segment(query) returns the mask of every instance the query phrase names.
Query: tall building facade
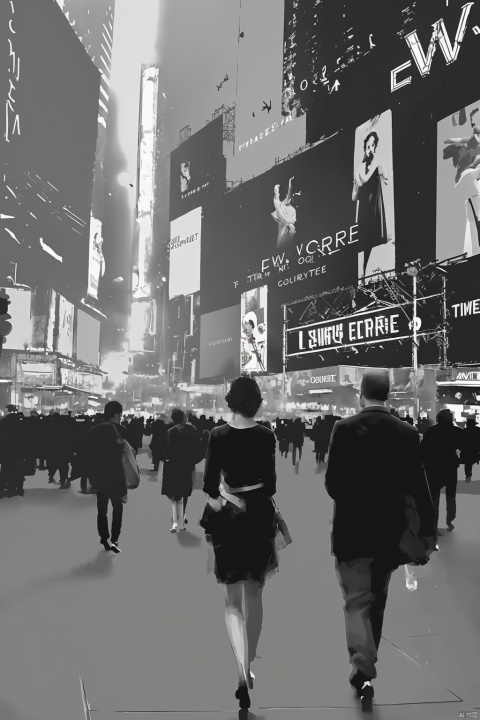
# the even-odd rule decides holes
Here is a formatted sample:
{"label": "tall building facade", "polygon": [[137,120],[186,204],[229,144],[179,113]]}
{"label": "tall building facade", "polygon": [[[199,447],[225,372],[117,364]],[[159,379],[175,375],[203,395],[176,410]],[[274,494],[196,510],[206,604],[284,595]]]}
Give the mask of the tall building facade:
{"label": "tall building facade", "polygon": [[102,222],[103,224],[105,184],[104,166],[107,137],[107,128],[110,93],[110,79],[112,60],[115,7],[115,0],[57,0],[88,54],[100,73],[101,79],[98,118],[98,132],[90,229],[88,297],[96,306],[98,299],[99,287],[105,272],[105,264],[103,252]]}

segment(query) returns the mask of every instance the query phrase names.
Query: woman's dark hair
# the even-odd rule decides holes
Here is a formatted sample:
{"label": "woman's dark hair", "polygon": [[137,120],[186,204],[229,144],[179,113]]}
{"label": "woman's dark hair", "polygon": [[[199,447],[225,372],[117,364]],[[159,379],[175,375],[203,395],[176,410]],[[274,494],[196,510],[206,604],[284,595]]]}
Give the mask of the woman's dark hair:
{"label": "woman's dark hair", "polygon": [[254,379],[246,376],[240,376],[231,383],[229,391],[225,398],[227,404],[231,411],[249,418],[254,418],[263,402],[260,389],[258,385]]}
{"label": "woman's dark hair", "polygon": [[369,141],[372,137],[374,139],[375,149],[378,147],[379,141],[379,137],[378,135],[375,131],[371,131],[367,136],[364,141],[364,152],[365,152]]}

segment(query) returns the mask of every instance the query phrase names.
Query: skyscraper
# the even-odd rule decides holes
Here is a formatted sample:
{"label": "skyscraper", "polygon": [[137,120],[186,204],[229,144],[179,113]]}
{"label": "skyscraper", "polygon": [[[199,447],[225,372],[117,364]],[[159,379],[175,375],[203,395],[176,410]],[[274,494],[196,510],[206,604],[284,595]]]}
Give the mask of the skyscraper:
{"label": "skyscraper", "polygon": [[98,133],[90,230],[88,296],[97,301],[100,281],[105,272],[103,252],[102,226],[104,210],[104,163],[107,135],[107,128],[110,92],[110,78],[112,58],[115,4],[115,0],[57,0],[70,23],[91,59],[101,74],[98,120]]}

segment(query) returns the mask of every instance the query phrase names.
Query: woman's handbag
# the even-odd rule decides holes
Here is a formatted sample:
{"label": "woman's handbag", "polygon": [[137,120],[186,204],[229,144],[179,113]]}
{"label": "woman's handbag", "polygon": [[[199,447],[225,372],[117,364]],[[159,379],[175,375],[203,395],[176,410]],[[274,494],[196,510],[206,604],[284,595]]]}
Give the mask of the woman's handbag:
{"label": "woman's handbag", "polygon": [[287,525],[278,507],[272,497],[272,501],[274,508],[275,516],[277,527],[277,532],[275,540],[276,542],[277,550],[283,549],[289,545],[293,542]]}
{"label": "woman's handbag", "polygon": [[405,516],[406,526],[400,540],[399,547],[401,555],[401,564],[424,565],[428,563],[430,558],[429,548],[431,548],[427,538],[422,537],[420,533],[421,523],[414,498],[408,494],[405,499]]}
{"label": "woman's handbag", "polygon": [[112,425],[118,438],[117,442],[123,445],[122,456],[122,463],[127,489],[135,489],[139,486],[140,480],[140,473],[133,449],[127,441],[123,439],[113,422]]}

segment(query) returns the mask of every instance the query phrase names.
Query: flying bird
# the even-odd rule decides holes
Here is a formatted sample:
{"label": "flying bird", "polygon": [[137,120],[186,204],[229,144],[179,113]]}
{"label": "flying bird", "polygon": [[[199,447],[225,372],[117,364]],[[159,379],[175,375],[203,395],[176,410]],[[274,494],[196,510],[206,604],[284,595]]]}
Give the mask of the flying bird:
{"label": "flying bird", "polygon": [[269,114],[272,108],[272,100],[268,105],[264,100],[262,110],[263,111],[267,110],[267,111]]}
{"label": "flying bird", "polygon": [[240,39],[244,39],[245,35],[243,31],[241,33],[240,31],[239,38]]}
{"label": "flying bird", "polygon": [[253,112],[252,115],[252,117],[256,117],[255,112]]}

